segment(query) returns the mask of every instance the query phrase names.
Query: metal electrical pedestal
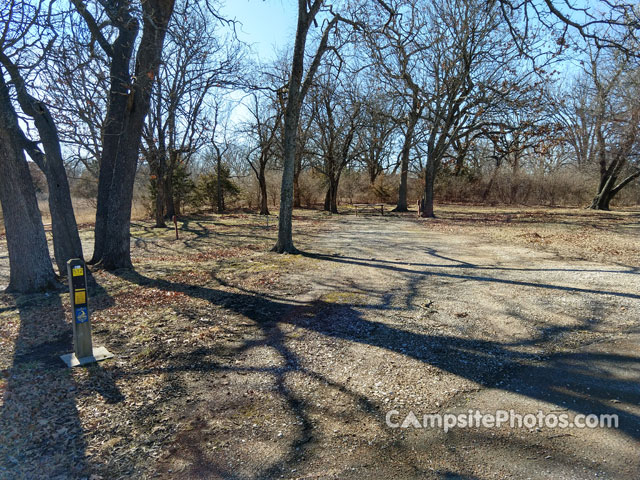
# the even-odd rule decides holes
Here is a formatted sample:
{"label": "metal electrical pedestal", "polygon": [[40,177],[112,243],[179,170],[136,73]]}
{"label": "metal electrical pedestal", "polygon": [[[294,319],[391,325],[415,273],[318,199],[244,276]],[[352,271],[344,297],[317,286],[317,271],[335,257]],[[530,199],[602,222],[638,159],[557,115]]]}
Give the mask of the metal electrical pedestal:
{"label": "metal electrical pedestal", "polygon": [[67,262],[67,269],[70,291],[72,316],[74,352],[60,357],[69,367],[73,367],[96,362],[115,356],[109,352],[105,347],[92,347],[91,326],[89,315],[88,306],[87,281],[86,268],[83,259],[72,259]]}

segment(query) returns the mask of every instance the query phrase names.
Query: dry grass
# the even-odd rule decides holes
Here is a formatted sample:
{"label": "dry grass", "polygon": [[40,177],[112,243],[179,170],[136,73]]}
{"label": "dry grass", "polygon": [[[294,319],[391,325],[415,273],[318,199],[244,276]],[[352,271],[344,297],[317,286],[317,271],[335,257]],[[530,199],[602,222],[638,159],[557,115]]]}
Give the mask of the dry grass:
{"label": "dry grass", "polygon": [[[86,226],[95,222],[95,202],[85,199],[73,198],[74,211],[78,225],[84,225]],[[50,230],[51,219],[47,200],[39,199],[38,203],[42,218],[43,223],[45,226],[45,230]],[[148,217],[148,213],[142,202],[134,202],[132,209],[132,219],[139,220]],[[4,228],[3,215],[0,208],[0,235],[4,235],[5,231]]]}
{"label": "dry grass", "polygon": [[630,209],[608,212],[593,211],[580,208],[493,207],[475,206],[443,205],[436,208],[437,219],[420,220],[427,228],[455,234],[474,235],[488,240],[505,244],[518,245],[551,251],[562,257],[569,259],[580,259],[640,267],[640,244],[637,239],[640,234],[640,209]]}

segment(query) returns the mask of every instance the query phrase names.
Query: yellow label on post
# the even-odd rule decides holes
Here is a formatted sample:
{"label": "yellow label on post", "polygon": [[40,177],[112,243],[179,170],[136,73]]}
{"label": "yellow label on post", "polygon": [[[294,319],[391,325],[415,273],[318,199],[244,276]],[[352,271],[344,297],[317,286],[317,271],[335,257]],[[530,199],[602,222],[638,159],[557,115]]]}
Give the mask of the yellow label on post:
{"label": "yellow label on post", "polygon": [[84,290],[76,290],[75,293],[75,304],[77,305],[86,303],[86,291]]}
{"label": "yellow label on post", "polygon": [[75,277],[84,275],[84,271],[83,267],[78,265],[79,266],[74,266],[72,270],[72,275]]}

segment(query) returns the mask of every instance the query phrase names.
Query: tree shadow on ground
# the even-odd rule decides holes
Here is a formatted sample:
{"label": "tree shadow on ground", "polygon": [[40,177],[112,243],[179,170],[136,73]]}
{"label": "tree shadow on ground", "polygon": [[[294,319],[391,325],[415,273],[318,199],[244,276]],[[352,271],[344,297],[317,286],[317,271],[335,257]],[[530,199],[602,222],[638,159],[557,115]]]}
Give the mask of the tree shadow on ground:
{"label": "tree shadow on ground", "polygon": [[[351,257],[325,254],[309,253],[303,253],[304,256],[318,260],[328,261],[359,266],[376,268],[406,274],[427,277],[438,277],[465,280],[469,280],[486,283],[494,283],[505,284],[576,293],[604,295],[634,299],[640,299],[640,294],[607,290],[592,289],[544,283],[506,279],[480,275],[459,274],[433,270],[419,271],[401,266],[407,264],[434,269],[454,269],[461,268],[473,270],[501,270],[501,267],[488,267],[472,266],[468,264],[445,265],[439,264],[425,264],[406,262],[390,262],[370,261],[357,257]],[[628,272],[595,270],[601,273],[630,273]],[[544,269],[523,269],[523,271],[537,271],[544,272]],[[570,268],[567,272],[574,272]],[[582,270],[574,270],[578,273]],[[587,272],[591,270],[583,270]]]}
{"label": "tree shadow on ground", "polygon": [[[636,440],[640,440],[640,418],[624,408],[640,404],[640,390],[637,379],[616,375],[609,366],[614,365],[620,370],[633,371],[640,369],[640,356],[581,352],[552,354],[544,358],[518,349],[520,345],[442,335],[424,334],[406,331],[383,323],[365,319],[357,308],[350,305],[336,305],[317,300],[302,305],[246,292],[232,292],[150,278],[135,272],[119,272],[122,278],[137,284],[169,291],[177,291],[228,309],[253,321],[262,330],[264,339],[257,342],[247,342],[233,351],[238,352],[266,344],[277,351],[284,362],[284,366],[265,368],[244,368],[251,371],[268,373],[275,376],[278,390],[296,416],[303,419],[297,438],[293,440],[287,457],[263,470],[257,477],[267,478],[281,473],[298,462],[305,449],[315,444],[314,429],[308,418],[308,403],[285,384],[288,373],[318,374],[301,368],[300,358],[288,347],[279,325],[289,324],[339,340],[358,343],[404,355],[487,387],[499,389],[558,405],[580,414],[618,414],[620,431]],[[232,371],[240,369],[210,360],[215,351],[202,347],[181,358],[170,358],[168,367],[156,371]],[[423,273],[396,267],[382,267],[416,275],[440,275],[484,282],[502,282],[510,284],[572,292],[640,298],[639,295],[497,279],[485,277],[428,272]],[[382,421],[377,404],[362,396],[358,403],[364,411]],[[367,265],[363,262],[318,255],[308,255],[318,259]],[[381,316],[386,312],[381,305]],[[516,376],[517,371],[527,372]]]}
{"label": "tree shadow on ground", "polygon": [[[65,313],[59,292],[46,294],[27,295],[7,297],[15,305],[11,308],[19,312],[20,323],[18,336],[15,342],[12,366],[4,372],[7,380],[0,416],[0,477],[9,478],[86,478],[92,473],[92,467],[86,455],[86,441],[76,405],[77,397],[81,389],[74,381],[70,371],[59,357],[73,351],[71,325],[65,321]],[[98,365],[87,366],[89,378],[87,383],[110,404],[122,401],[123,397],[111,377]],[[110,304],[108,295],[99,285],[92,281],[88,290],[97,296],[106,296],[101,303],[106,307]]]}

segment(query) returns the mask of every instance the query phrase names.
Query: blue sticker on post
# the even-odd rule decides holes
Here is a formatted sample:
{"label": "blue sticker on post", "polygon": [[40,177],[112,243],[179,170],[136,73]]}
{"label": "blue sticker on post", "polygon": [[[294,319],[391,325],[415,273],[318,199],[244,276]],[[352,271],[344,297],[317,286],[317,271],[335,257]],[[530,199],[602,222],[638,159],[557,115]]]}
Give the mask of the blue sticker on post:
{"label": "blue sticker on post", "polygon": [[88,321],[88,311],[87,307],[79,307],[75,309],[75,313],[76,323],[84,323]]}

